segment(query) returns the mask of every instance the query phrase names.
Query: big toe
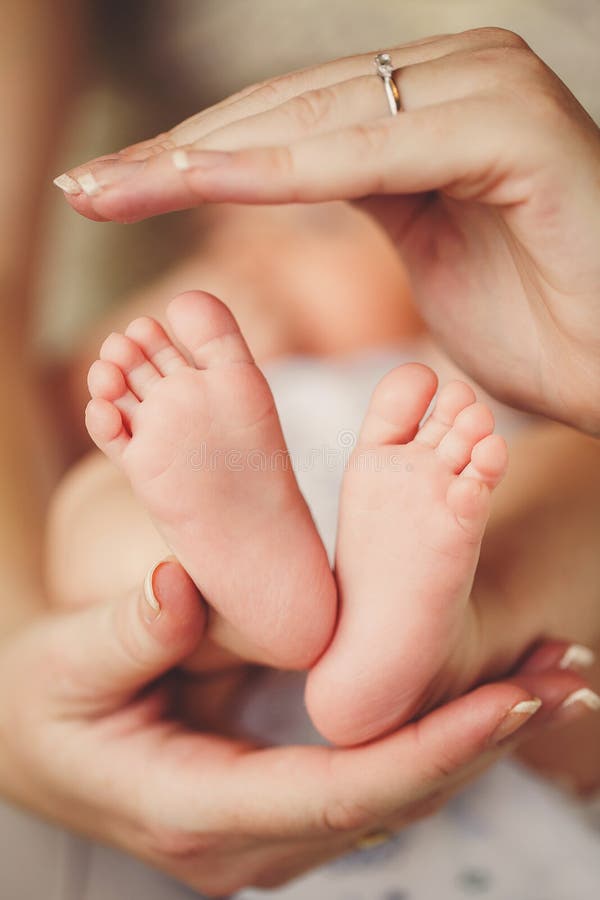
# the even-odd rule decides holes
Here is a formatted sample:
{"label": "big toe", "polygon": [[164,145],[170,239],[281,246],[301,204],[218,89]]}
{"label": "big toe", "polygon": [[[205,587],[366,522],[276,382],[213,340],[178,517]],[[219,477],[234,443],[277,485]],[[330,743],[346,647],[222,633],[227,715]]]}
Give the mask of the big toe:
{"label": "big toe", "polygon": [[234,317],[228,308],[214,296],[202,291],[188,291],[173,299],[167,309],[167,317],[177,339],[188,352],[197,368],[204,369],[218,366],[253,362],[253,358]]}
{"label": "big toe", "polygon": [[414,362],[399,367],[386,374],[375,390],[361,431],[360,442],[364,444],[403,444],[413,439],[437,388],[437,377],[433,371],[426,366]]}

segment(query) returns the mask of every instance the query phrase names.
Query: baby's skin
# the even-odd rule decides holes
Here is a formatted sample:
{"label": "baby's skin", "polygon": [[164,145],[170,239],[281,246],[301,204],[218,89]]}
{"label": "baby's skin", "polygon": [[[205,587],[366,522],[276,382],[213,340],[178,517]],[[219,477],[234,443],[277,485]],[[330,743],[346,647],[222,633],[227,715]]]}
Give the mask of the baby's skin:
{"label": "baby's skin", "polygon": [[391,371],[376,389],[343,483],[336,560],[338,591],[321,542],[293,474],[271,392],[229,310],[216,298],[201,292],[188,292],[172,300],[167,315],[177,346],[153,318],[135,319],[123,334],[109,335],[89,373],[90,401],[85,418],[92,440],[124,473],[176,557],[182,562],[207,601],[260,660],[282,668],[310,669],[305,700],[316,727],[333,743],[348,745],[364,742],[391,730],[442,699],[467,688],[479,670],[478,621],[470,594],[493,491],[508,464],[506,445],[494,432],[493,415],[466,384],[454,381],[442,388],[428,417],[423,421],[437,388],[436,375],[424,365],[410,364]]}
{"label": "baby's skin", "polygon": [[104,343],[87,379],[92,399],[86,410],[86,424],[93,441],[128,477],[134,490],[165,540],[209,603],[226,621],[239,641],[246,655],[280,668],[310,669],[330,641],[336,617],[336,587],[327,556],[291,467],[273,398],[264,376],[256,365],[235,320],[225,305],[210,295],[192,291],[176,297],[168,306],[168,320],[179,345],[178,349],[155,319],[138,317],[123,334],[111,333]]}

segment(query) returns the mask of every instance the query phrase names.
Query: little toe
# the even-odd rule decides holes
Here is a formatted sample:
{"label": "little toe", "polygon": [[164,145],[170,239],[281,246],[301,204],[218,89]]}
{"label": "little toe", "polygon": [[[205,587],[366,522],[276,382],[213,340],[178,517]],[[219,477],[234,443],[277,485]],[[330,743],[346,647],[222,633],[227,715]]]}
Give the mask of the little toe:
{"label": "little toe", "polygon": [[89,401],[85,413],[86,426],[92,440],[105,455],[114,462],[118,462],[128,443],[130,438],[124,426],[122,415],[113,403],[105,399],[97,398]]}
{"label": "little toe", "polygon": [[481,540],[490,513],[490,490],[486,485],[477,479],[462,477],[451,480],[447,494],[447,503],[449,508],[454,514],[458,522],[470,538],[475,541]]}
{"label": "little toe", "polygon": [[180,295],[171,301],[167,310],[167,317],[177,339],[185,349],[189,351],[194,363],[199,369],[203,369],[239,363],[253,363],[253,358],[234,317],[227,307],[214,296],[200,291],[190,291]]}
{"label": "little toe", "polygon": [[472,449],[471,460],[461,474],[461,477],[467,477],[476,479],[484,483],[491,489],[498,485],[506,471],[508,463],[508,450],[506,442],[502,436],[494,434],[490,434],[477,443]]}
{"label": "little toe", "polygon": [[184,357],[175,346],[160,323],[151,317],[141,317],[131,322],[125,331],[125,335],[135,341],[160,374],[164,376],[188,365]]}
{"label": "little toe", "polygon": [[494,419],[490,410],[485,404],[479,402],[469,405],[459,413],[449,431],[442,439],[435,452],[457,473],[461,472],[470,460],[474,445],[493,431],[494,427]]}
{"label": "little toe", "polygon": [[147,357],[139,345],[132,339],[122,334],[116,332],[109,335],[100,349],[100,360],[108,361],[119,367],[124,375],[128,386],[141,401],[146,397],[153,386],[161,380],[161,376],[153,364]]}
{"label": "little toe", "polygon": [[412,440],[437,388],[437,377],[433,371],[426,366],[414,362],[399,367],[386,374],[374,391],[360,434],[360,443],[384,445],[389,444],[401,444]]}
{"label": "little toe", "polygon": [[105,400],[111,402],[123,416],[127,428],[131,431],[131,425],[134,414],[139,405],[139,400],[128,387],[124,376],[120,368],[114,364],[103,360],[97,360],[92,365],[88,374],[88,387],[92,398]]}
{"label": "little toe", "polygon": [[438,446],[444,436],[448,433],[456,418],[461,411],[474,403],[476,399],[473,389],[464,382],[457,380],[448,383],[440,390],[432,411],[415,437],[416,442],[434,448]]}

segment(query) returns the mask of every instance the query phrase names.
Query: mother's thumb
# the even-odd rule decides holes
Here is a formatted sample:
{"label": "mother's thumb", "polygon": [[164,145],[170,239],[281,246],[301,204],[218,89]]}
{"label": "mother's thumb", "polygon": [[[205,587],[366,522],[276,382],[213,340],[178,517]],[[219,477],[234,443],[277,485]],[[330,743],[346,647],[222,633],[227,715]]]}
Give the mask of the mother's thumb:
{"label": "mother's thumb", "polygon": [[190,655],[202,640],[206,624],[206,608],[198,590],[182,567],[175,561],[167,560],[159,563],[150,570],[143,587],[116,602],[98,606],[64,617],[56,626],[55,636],[60,644],[60,659],[54,663],[61,677],[53,680],[52,692],[61,704],[75,704],[79,713],[92,714],[116,707]]}

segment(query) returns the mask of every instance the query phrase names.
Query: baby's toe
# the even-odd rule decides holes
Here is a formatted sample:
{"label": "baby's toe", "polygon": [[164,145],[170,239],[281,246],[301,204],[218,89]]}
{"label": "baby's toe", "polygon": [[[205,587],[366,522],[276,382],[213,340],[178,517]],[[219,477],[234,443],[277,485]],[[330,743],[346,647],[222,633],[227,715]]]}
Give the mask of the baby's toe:
{"label": "baby's toe", "polygon": [[457,520],[470,539],[477,541],[481,540],[490,513],[490,491],[486,485],[477,479],[461,477],[450,482],[447,495],[447,505],[454,514]]}
{"label": "baby's toe", "polygon": [[139,400],[128,387],[124,375],[118,366],[103,360],[97,360],[92,365],[88,374],[88,387],[92,398],[110,401],[119,411],[122,415],[127,428],[131,431],[131,423],[136,410],[139,406]]}
{"label": "baby's toe", "polygon": [[117,366],[122,371],[128,386],[138,399],[143,400],[148,394],[153,386],[160,381],[161,377],[154,365],[147,358],[140,346],[132,339],[122,334],[112,332],[104,342],[100,350],[100,358]]}
{"label": "baby's toe", "polygon": [[85,414],[86,427],[90,436],[99,449],[115,462],[118,462],[130,439],[124,427],[122,415],[113,403],[104,399],[96,398],[89,401]]}
{"label": "baby's toe", "polygon": [[493,431],[494,427],[494,419],[490,410],[485,404],[477,402],[468,406],[459,413],[450,429],[440,442],[435,452],[448,464],[455,473],[461,472],[470,460],[474,445]]}
{"label": "baby's toe", "polygon": [[431,413],[415,437],[416,442],[435,449],[449,431],[460,412],[475,402],[476,397],[472,388],[464,382],[458,380],[450,382],[441,389]]}
{"label": "baby's toe", "polygon": [[472,449],[471,460],[462,473],[460,477],[467,477],[476,479],[484,483],[491,489],[497,486],[505,473],[508,463],[508,449],[504,438],[495,434],[490,434],[477,443]]}
{"label": "baby's toe", "polygon": [[177,339],[188,352],[197,368],[202,369],[239,363],[253,363],[253,358],[234,317],[227,307],[214,296],[200,291],[188,291],[172,300],[167,310],[167,317]]}
{"label": "baby's toe", "polygon": [[420,422],[428,407],[437,387],[437,377],[432,370],[421,364],[411,363],[399,367],[386,374],[374,391],[369,408],[362,427],[360,437],[360,444],[404,444],[413,438]]}
{"label": "baby's toe", "polygon": [[125,331],[125,335],[135,341],[160,374],[164,376],[189,365],[184,357],[175,346],[162,326],[154,319],[150,317],[141,317],[131,322]]}

